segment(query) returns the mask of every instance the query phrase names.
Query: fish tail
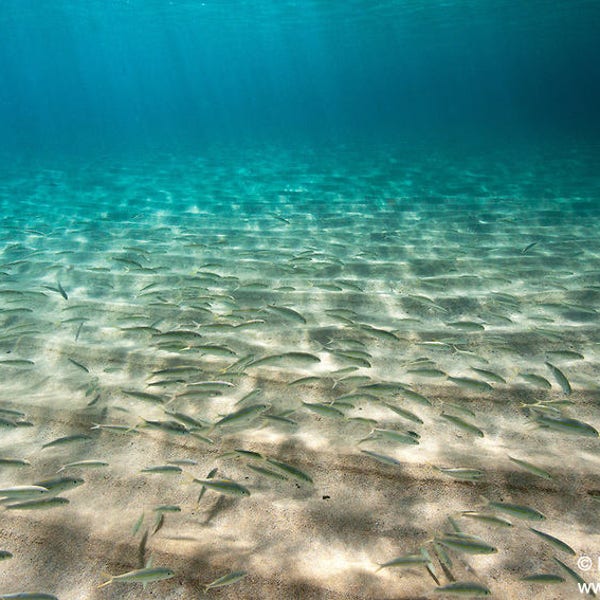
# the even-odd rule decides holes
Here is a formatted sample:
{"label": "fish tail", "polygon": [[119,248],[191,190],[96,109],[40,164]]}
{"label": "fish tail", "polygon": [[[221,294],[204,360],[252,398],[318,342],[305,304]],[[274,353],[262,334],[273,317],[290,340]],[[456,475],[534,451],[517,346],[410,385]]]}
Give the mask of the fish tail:
{"label": "fish tail", "polygon": [[111,575],[104,573],[103,572],[103,576],[108,577],[109,577],[108,581],[105,582],[97,586],[97,589],[103,588],[113,582],[113,578]]}

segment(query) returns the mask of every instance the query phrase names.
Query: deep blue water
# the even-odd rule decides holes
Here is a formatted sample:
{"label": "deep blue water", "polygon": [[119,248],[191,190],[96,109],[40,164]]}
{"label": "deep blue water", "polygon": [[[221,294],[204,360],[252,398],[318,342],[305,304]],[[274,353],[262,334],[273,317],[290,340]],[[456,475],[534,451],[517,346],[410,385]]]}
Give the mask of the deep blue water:
{"label": "deep blue water", "polygon": [[142,152],[147,149],[201,148],[214,142],[338,143],[411,141],[436,145],[473,142],[487,146],[530,144],[540,147],[557,140],[595,142],[600,130],[600,3],[594,0],[380,0],[3,0],[0,10],[0,140],[8,156],[81,153]]}

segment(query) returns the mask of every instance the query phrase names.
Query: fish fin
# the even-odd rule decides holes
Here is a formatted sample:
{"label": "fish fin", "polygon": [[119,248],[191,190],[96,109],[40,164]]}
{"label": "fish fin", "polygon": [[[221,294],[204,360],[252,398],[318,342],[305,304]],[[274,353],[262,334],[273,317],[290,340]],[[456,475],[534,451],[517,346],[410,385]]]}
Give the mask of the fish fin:
{"label": "fish fin", "polygon": [[196,482],[196,477],[188,471],[182,470],[182,476],[185,481],[185,483],[192,483]]}

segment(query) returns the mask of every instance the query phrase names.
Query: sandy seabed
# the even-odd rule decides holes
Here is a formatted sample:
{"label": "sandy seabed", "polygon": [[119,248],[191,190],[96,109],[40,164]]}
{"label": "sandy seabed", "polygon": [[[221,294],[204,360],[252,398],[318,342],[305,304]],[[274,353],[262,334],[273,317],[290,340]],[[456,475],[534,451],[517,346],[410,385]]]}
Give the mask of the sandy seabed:
{"label": "sandy seabed", "polygon": [[[61,168],[11,166],[3,171],[0,200],[0,459],[23,459],[23,465],[0,463],[0,488],[37,483],[60,476],[85,482],[55,494],[70,502],[40,510],[5,509],[0,527],[0,548],[14,555],[0,564],[0,592],[43,591],[63,599],[222,598],[382,599],[447,597],[435,589],[455,581],[474,581],[498,598],[580,598],[576,582],[555,557],[590,582],[597,572],[578,570],[577,558],[600,556],[600,495],[599,384],[600,216],[597,199],[585,193],[598,183],[582,157],[554,162],[542,159],[514,173],[508,167],[444,161],[438,156],[415,162],[389,152],[372,157],[305,154],[301,159],[263,148],[250,156],[166,157],[134,165],[105,161]],[[143,567],[151,556],[154,567],[170,567],[175,577],[148,585],[116,582],[98,589],[108,577]],[[482,539],[491,550],[474,555],[433,544],[457,529]],[[225,495],[208,488],[198,503],[199,482],[216,468],[215,478],[234,480],[251,495]],[[378,564],[426,548],[431,564],[378,569]],[[537,510],[545,518],[531,521],[486,506],[488,501],[514,504]],[[203,586],[234,570],[248,573],[237,584],[204,592]],[[492,513],[511,522],[507,527],[464,515],[464,511]],[[529,583],[521,579],[541,572],[559,575],[564,583]],[[564,541],[574,554],[531,532],[530,526]],[[92,458],[108,465],[98,466],[62,466]],[[142,472],[165,465],[180,466],[183,472]],[[468,481],[457,479],[456,467],[475,470]],[[181,511],[159,513],[157,506],[178,506]],[[45,447],[54,439],[87,436]],[[508,458],[534,464],[539,473]],[[242,409],[237,419],[218,421]]]}

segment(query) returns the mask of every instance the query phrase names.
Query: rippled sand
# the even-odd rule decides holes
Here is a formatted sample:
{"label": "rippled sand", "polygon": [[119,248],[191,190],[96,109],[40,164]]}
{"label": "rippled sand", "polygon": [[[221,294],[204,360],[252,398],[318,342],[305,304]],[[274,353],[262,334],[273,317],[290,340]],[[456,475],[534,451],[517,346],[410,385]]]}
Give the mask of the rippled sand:
{"label": "rippled sand", "polygon": [[[0,466],[0,487],[31,484],[54,476],[65,463],[93,458],[110,463],[103,469],[68,468],[60,474],[83,478],[86,483],[62,494],[70,504],[39,511],[5,510],[0,546],[15,556],[0,565],[0,592],[40,590],[62,598],[189,598],[201,596],[202,586],[231,571],[248,571],[242,581],[205,595],[224,598],[436,598],[436,582],[424,567],[377,569],[377,564],[433,546],[430,540],[452,530],[448,517],[498,550],[490,555],[451,554],[451,568],[432,559],[440,586],[455,580],[478,581],[499,598],[578,598],[576,584],[553,559],[554,555],[575,570],[578,555],[596,556],[600,548],[594,492],[600,490],[598,437],[560,433],[539,425],[539,415],[566,416],[598,428],[599,371],[600,221],[589,155],[488,163],[385,151],[365,156],[344,149],[323,155],[261,147],[234,155],[225,150],[202,157],[161,157],[133,165],[110,162],[4,169],[0,194],[0,414],[14,423],[1,427],[0,456],[28,459],[30,466]],[[514,527],[499,528],[458,514],[486,506],[483,498],[533,507],[547,518],[533,523],[509,517]],[[173,568],[176,578],[148,586],[116,583],[97,590],[107,577],[141,567],[151,555],[154,565]],[[209,489],[198,504],[199,483],[212,470],[249,488],[250,497],[223,496]],[[144,428],[144,420],[175,420],[165,410],[208,423],[196,436]],[[210,426],[225,415],[256,403],[266,405],[254,419],[230,426]],[[407,445],[368,437],[374,427],[419,434],[419,444]],[[231,452],[247,449],[301,470],[313,484],[260,460]],[[182,459],[195,460],[182,474],[141,473],[144,468]],[[485,472],[478,482],[457,481],[435,468],[467,467]],[[576,551],[571,557],[529,532],[529,525],[561,539]],[[519,581],[539,572],[560,574],[567,582],[547,586]],[[189,395],[203,381],[225,381],[214,395]],[[539,477],[508,460],[510,455],[550,472],[551,479]],[[155,535],[156,506],[179,505],[182,512],[167,514]],[[91,438],[42,449],[58,437],[86,433]],[[440,414],[455,415],[480,429],[484,437],[452,423]],[[567,396],[546,362],[557,366],[573,387]],[[251,362],[280,353],[303,353],[264,365]],[[303,403],[331,403],[338,412],[308,408]],[[131,427],[121,432],[90,428],[109,423]],[[276,471],[281,480],[251,470],[249,464]],[[398,464],[384,463],[360,449],[393,458]],[[422,394],[431,406],[403,392],[401,387]],[[134,535],[134,525],[143,512],[145,521]],[[389,405],[413,414],[398,415]]]}

